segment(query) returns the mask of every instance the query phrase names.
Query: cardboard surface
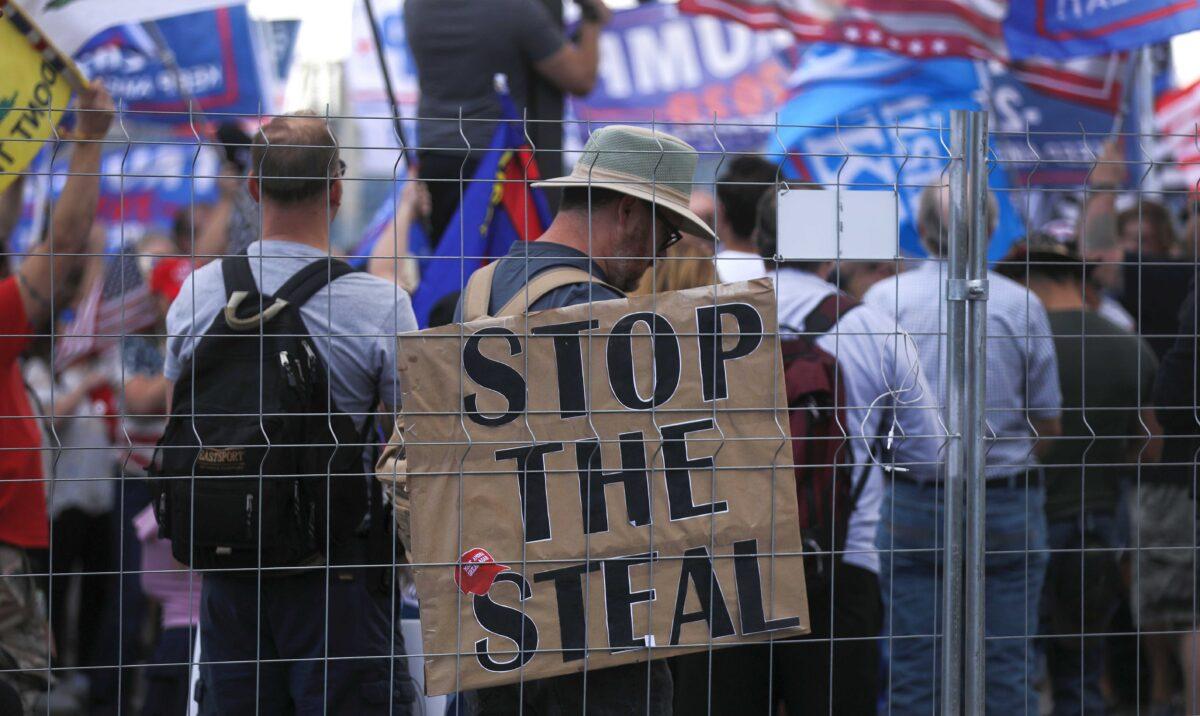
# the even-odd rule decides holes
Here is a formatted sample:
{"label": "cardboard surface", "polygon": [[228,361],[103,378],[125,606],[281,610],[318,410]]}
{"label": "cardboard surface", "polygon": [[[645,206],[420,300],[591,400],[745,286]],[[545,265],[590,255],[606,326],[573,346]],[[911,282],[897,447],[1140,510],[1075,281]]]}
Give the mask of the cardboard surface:
{"label": "cardboard surface", "polygon": [[403,384],[413,553],[426,658],[426,690],[431,695],[591,670],[709,648],[807,633],[808,617],[773,294],[769,281],[761,280],[446,326],[399,337],[399,363]]}

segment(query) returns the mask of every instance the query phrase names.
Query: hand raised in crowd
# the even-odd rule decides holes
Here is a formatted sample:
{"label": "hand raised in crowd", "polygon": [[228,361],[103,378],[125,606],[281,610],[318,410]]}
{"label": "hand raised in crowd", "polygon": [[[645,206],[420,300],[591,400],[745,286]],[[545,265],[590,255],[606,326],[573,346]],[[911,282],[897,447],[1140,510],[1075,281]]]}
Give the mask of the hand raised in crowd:
{"label": "hand raised in crowd", "polygon": [[1102,150],[1088,178],[1089,186],[1093,188],[1114,189],[1123,185],[1127,178],[1127,170],[1124,160],[1124,146],[1120,140],[1110,140],[1105,142]]}
{"label": "hand raised in crowd", "polygon": [[582,21],[596,24],[602,27],[608,25],[612,18],[612,11],[607,6],[603,0],[577,0],[577,4],[579,5],[582,12]]}
{"label": "hand raised in crowd", "polygon": [[79,140],[94,141],[103,139],[108,132],[113,120],[115,107],[111,96],[101,81],[95,81],[89,87],[80,91],[78,95],[76,128],[71,138]]}
{"label": "hand raised in crowd", "polygon": [[421,181],[407,181],[401,192],[400,205],[402,210],[408,210],[412,217],[428,217],[432,210],[432,198],[426,183]]}
{"label": "hand raised in crowd", "polygon": [[244,174],[232,162],[222,162],[220,173],[216,178],[218,193],[221,200],[232,202],[237,197],[238,193],[244,191]]}

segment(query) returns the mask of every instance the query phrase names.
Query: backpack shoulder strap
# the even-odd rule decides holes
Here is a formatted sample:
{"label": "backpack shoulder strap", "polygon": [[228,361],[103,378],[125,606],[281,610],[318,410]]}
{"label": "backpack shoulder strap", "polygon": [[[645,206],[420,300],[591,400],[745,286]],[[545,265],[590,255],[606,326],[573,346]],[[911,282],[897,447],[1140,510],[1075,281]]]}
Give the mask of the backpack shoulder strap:
{"label": "backpack shoulder strap", "polygon": [[589,283],[607,288],[623,296],[622,291],[604,282],[596,280],[591,273],[578,268],[564,266],[541,271],[535,276],[512,297],[495,315],[500,316],[516,316],[527,312],[530,306],[551,291],[564,286],[583,283]]}
{"label": "backpack shoulder strap", "polygon": [[288,279],[274,294],[276,298],[298,307],[303,305],[320,289],[339,278],[356,271],[343,261],[334,257],[313,261]]}
{"label": "backpack shoulder strap", "polygon": [[[260,304],[258,313],[249,316],[239,315],[239,308],[244,298],[259,293],[249,269],[249,261],[245,255],[240,255],[222,264],[226,282],[227,302],[224,312],[225,323],[236,332],[253,330],[271,320],[288,305],[302,306],[319,290],[332,281],[355,270],[339,259],[317,260],[304,267],[285,282],[275,294],[269,306]],[[248,278],[251,291],[239,287],[245,286]],[[246,270],[235,268],[238,263]]]}
{"label": "backpack shoulder strap", "polygon": [[846,294],[836,290],[820,301],[804,320],[804,329],[806,333],[823,334],[827,332],[850,310],[859,305],[858,301]]}
{"label": "backpack shoulder strap", "polygon": [[248,294],[257,292],[258,288],[254,279],[246,252],[243,251],[235,255],[225,257],[221,263],[223,277],[227,301],[231,299],[236,292],[241,292]]}
{"label": "backpack shoulder strap", "polygon": [[499,262],[497,259],[475,271],[468,280],[462,295],[462,305],[461,318],[464,323],[491,316],[488,312],[490,305],[491,292],[493,277]]}

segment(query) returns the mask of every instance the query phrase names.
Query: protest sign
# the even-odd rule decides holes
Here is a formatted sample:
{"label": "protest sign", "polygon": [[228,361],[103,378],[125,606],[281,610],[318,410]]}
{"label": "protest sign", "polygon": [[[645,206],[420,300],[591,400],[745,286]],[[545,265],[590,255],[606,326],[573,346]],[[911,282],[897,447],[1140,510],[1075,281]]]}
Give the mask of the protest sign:
{"label": "protest sign", "polygon": [[797,510],[773,292],[770,282],[761,280],[483,320],[402,335],[398,340],[404,394],[413,558],[421,609],[427,692],[432,695],[615,666],[709,648],[807,633],[809,626]]}
{"label": "protest sign", "polygon": [[61,112],[51,112],[51,107],[59,111],[67,106],[71,92],[62,63],[50,60],[32,45],[25,32],[29,27],[27,21],[10,9],[0,14],[0,124],[0,191],[6,189],[35,157],[45,141],[56,135],[54,128],[61,116]]}

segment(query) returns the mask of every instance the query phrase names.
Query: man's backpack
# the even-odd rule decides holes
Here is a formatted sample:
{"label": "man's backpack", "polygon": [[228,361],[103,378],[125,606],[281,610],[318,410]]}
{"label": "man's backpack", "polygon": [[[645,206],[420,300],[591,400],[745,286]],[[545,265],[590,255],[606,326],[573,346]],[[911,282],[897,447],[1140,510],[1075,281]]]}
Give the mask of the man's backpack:
{"label": "man's backpack", "polygon": [[157,481],[155,507],[162,535],[171,539],[174,556],[181,562],[198,569],[284,567],[317,564],[361,551],[352,550],[382,496],[364,476],[364,437],[330,399],[326,367],[302,319],[300,309],[319,289],[353,270],[341,260],[315,261],[291,277],[273,296],[260,295],[244,253],[221,262],[228,304],[200,339],[174,388],[170,416],[150,470]]}
{"label": "man's backpack", "polygon": [[845,390],[835,357],[817,345],[817,340],[834,326],[842,315],[859,304],[844,294],[836,293],[824,298],[806,318],[800,332],[780,340],[784,367],[801,533],[807,547],[826,553],[844,548],[849,520],[866,480],[864,475],[856,480],[852,467]]}

